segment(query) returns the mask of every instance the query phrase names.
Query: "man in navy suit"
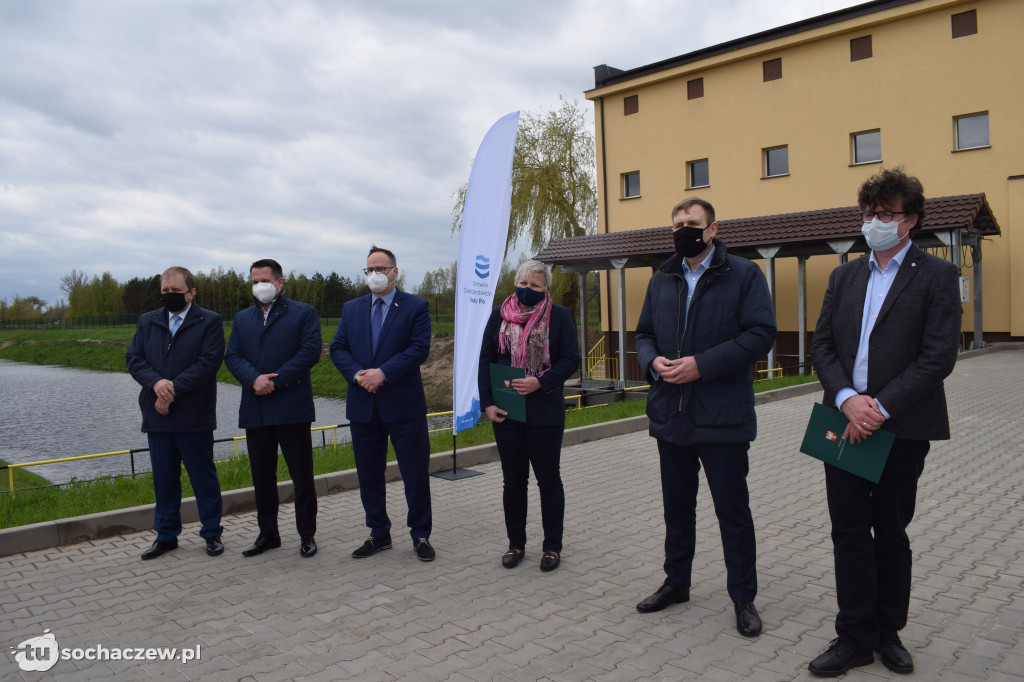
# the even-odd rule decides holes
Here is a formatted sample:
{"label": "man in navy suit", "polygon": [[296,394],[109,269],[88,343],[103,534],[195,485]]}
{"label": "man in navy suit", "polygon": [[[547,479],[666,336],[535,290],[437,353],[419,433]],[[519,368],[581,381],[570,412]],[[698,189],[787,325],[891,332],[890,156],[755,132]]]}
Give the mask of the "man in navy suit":
{"label": "man in navy suit", "polygon": [[277,483],[278,448],[289,470],[294,490],[296,527],[300,538],[300,556],[312,557],[318,550],[315,540],[317,507],[310,427],[316,416],[309,370],[320,360],[322,348],[321,329],[317,311],[310,305],[289,299],[285,294],[282,266],[274,259],[262,259],[253,263],[250,268],[254,305],[236,313],[224,363],[242,386],[238,426],[245,429],[256,503],[259,534],[253,544],[241,553],[248,558],[281,546],[278,524],[279,501]]}
{"label": "man in navy suit", "polygon": [[913,671],[913,660],[896,633],[906,625],[909,606],[912,555],[906,529],[913,516],[918,481],[931,440],[950,438],[943,379],[953,370],[959,348],[961,317],[957,267],[925,252],[912,243],[909,234],[925,220],[922,183],[898,169],[882,171],[861,186],[858,197],[863,223],[862,230],[871,253],[836,268],[831,274],[811,346],[811,357],[825,391],[824,404],[839,408],[849,420],[842,437],[856,444],[883,426],[897,436],[877,485],[826,463],[825,476],[834,550],[838,607],[835,638],[826,651],[808,665],[811,672],[821,676],[838,676],[853,667],[872,664],[874,648],[887,668],[902,675]]}
{"label": "man in navy suit", "polygon": [[163,272],[160,283],[162,308],[140,315],[137,330],[126,352],[128,371],[141,386],[139,402],[142,413],[142,430],[148,437],[155,497],[154,528],[157,533],[156,542],[140,556],[144,560],[151,560],[177,548],[181,525],[181,464],[185,465],[192,485],[202,526],[200,534],[205,541],[207,555],[217,556],[223,553],[221,516],[222,500],[213,454],[213,433],[216,428],[217,373],[224,356],[224,336],[222,320],[218,314],[200,307],[194,300],[196,293],[194,275],[184,267],[174,266]]}
{"label": "man in navy suit", "polygon": [[385,474],[388,437],[393,444],[404,485],[414,552],[421,561],[433,561],[436,553],[429,541],[432,521],[428,471],[429,449],[425,396],[419,368],[429,355],[431,328],[428,305],[425,299],[397,290],[398,266],[392,251],[371,246],[365,271],[371,294],[345,303],[331,350],[331,359],[349,384],[346,409],[351,431],[360,490],[370,536],[362,546],[353,552],[353,558],[362,559],[391,547],[391,523],[386,511]]}

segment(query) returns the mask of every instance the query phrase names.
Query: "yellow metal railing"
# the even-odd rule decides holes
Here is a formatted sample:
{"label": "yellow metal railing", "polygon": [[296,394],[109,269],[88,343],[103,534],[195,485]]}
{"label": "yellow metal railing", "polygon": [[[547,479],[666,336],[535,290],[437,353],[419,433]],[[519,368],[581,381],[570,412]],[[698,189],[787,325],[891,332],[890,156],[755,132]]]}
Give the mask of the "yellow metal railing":
{"label": "yellow metal railing", "polygon": [[14,488],[14,469],[47,464],[61,463],[116,455],[131,454],[133,450],[120,450],[111,452],[77,456],[31,462],[11,464],[5,465],[8,469],[9,485],[9,489],[13,494]]}
{"label": "yellow metal railing", "polygon": [[585,365],[586,369],[586,378],[595,378],[595,370],[600,366],[602,371],[600,379],[618,378],[618,358],[606,356],[603,351],[598,351],[598,347],[603,347],[605,336],[602,336],[600,340],[587,352]]}
{"label": "yellow metal railing", "polygon": [[783,369],[781,365],[777,365],[773,368],[758,369],[754,371],[755,381],[761,381],[773,378],[775,374],[782,377]]}

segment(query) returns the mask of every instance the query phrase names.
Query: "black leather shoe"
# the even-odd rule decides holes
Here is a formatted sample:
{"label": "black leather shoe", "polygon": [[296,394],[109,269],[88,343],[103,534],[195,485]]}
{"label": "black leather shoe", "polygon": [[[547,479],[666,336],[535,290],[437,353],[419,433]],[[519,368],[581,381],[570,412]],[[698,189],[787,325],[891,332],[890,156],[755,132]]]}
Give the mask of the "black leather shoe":
{"label": "black leather shoe", "polygon": [[558,553],[554,552],[544,552],[541,559],[540,566],[541,571],[548,572],[555,570],[560,565],[560,557]]}
{"label": "black leather shoe", "polygon": [[854,649],[840,638],[836,638],[831,641],[827,650],[814,659],[808,666],[809,672],[822,677],[835,677],[841,675],[854,667],[869,665],[875,661],[871,651],[858,651]]}
{"label": "black leather shoe", "polygon": [[224,551],[224,547],[220,536],[209,538],[206,539],[206,553],[210,556],[220,556]]}
{"label": "black leather shoe", "polygon": [[280,535],[275,535],[271,536],[260,534],[252,545],[242,552],[243,556],[248,557],[259,555],[270,549],[281,547]]}
{"label": "black leather shoe", "polygon": [[688,589],[680,589],[673,586],[666,580],[663,584],[656,592],[645,599],[636,606],[637,610],[641,612],[654,612],[662,610],[671,604],[677,603],[681,603],[689,601]]}
{"label": "black leather shoe", "polygon": [[313,536],[302,536],[301,538],[300,553],[302,557],[311,557],[317,553],[318,549]]}
{"label": "black leather shoe", "polygon": [[525,556],[525,550],[511,548],[502,556],[501,561],[502,565],[507,569],[515,568]]}
{"label": "black leather shoe", "polygon": [[881,661],[886,668],[893,672],[900,674],[911,674],[914,670],[914,664],[911,656],[896,635],[892,635],[881,639],[876,643],[874,649],[879,653]]}
{"label": "black leather shoe", "polygon": [[420,561],[429,562],[434,560],[436,556],[436,553],[434,549],[426,538],[417,538],[413,540],[414,550],[417,556]]}
{"label": "black leather shoe", "polygon": [[366,558],[380,551],[392,548],[392,542],[390,534],[386,534],[378,537],[371,536],[365,541],[363,545],[352,553],[352,558],[357,559]]}
{"label": "black leather shoe", "polygon": [[757,610],[752,602],[745,603],[735,603],[734,605],[737,621],[737,631],[742,635],[746,637],[754,637],[760,634],[762,630],[762,622]]}
{"label": "black leather shoe", "polygon": [[178,542],[176,538],[175,539],[164,541],[157,540],[149,549],[142,553],[141,558],[143,560],[149,560],[154,559],[168,552],[178,548]]}

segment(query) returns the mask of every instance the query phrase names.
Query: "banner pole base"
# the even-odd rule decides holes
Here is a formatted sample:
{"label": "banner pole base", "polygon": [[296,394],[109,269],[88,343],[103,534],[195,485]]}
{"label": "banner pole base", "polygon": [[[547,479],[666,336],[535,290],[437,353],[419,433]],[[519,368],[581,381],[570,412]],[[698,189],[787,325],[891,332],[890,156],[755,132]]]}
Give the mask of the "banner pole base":
{"label": "banner pole base", "polygon": [[482,472],[475,471],[468,469],[459,469],[457,465],[457,434],[453,434],[452,470],[433,472],[431,476],[442,479],[451,481],[460,480],[476,476],[483,475]]}

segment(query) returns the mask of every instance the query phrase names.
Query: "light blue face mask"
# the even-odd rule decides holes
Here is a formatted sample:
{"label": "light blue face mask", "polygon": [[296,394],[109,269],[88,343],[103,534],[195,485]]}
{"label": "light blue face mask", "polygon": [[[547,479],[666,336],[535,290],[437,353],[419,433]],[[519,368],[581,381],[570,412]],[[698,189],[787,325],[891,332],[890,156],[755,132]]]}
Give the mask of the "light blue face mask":
{"label": "light blue face mask", "polygon": [[862,232],[869,248],[875,251],[884,251],[897,245],[900,240],[898,233],[898,227],[904,220],[898,221],[882,222],[876,217],[869,222],[865,222],[862,227]]}

